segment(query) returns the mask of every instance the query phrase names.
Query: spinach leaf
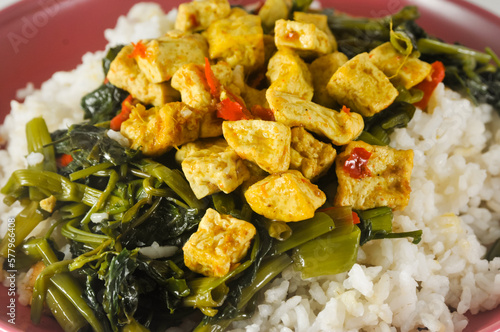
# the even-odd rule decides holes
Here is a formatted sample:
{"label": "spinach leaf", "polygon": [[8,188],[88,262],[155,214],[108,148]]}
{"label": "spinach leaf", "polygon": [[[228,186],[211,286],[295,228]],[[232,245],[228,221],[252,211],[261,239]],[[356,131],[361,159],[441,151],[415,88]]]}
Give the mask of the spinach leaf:
{"label": "spinach leaf", "polygon": [[128,248],[135,248],[141,243],[147,246],[151,245],[155,241],[160,245],[173,245],[178,247],[182,247],[196,229],[203,215],[196,209],[186,209],[165,200],[163,200],[158,207],[150,216],[147,220],[138,226],[131,232],[127,232],[122,239],[122,244]]}
{"label": "spinach leaf", "polygon": [[138,265],[136,262],[133,252],[124,249],[121,253],[112,259],[108,271],[106,275],[105,290],[103,301],[103,306],[109,320],[114,331],[118,331],[118,327],[132,322],[133,316],[137,309],[139,300],[138,296],[139,290],[136,282],[132,275]]}
{"label": "spinach leaf", "polygon": [[311,6],[312,0],[293,0],[292,4],[292,8],[291,12],[293,13],[295,11],[300,11],[304,12],[308,11],[310,4]]}
{"label": "spinach leaf", "polygon": [[87,124],[75,124],[66,131],[57,131],[51,136],[54,140],[54,146],[57,154],[71,154],[74,160],[61,172],[69,174],[79,168],[97,165],[106,162],[110,162],[114,165],[121,165],[129,162],[140,156],[139,151],[125,148],[116,141],[107,136],[108,129]]}
{"label": "spinach leaf", "polygon": [[105,57],[103,58],[102,63],[103,69],[105,76],[106,76],[109,70],[112,61],[113,61],[124,46],[125,45],[119,45],[109,49]]}
{"label": "spinach leaf", "polygon": [[101,85],[100,87],[84,96],[81,101],[81,106],[84,111],[84,119],[90,119],[90,124],[92,124],[109,121],[114,117],[121,108],[121,104],[129,94],[127,91],[120,89],[108,82]]}
{"label": "spinach leaf", "polygon": [[410,232],[392,233],[392,224],[393,214],[391,209],[387,207],[381,207],[363,211],[355,211],[358,215],[361,222],[355,225],[360,229],[361,233],[360,240],[360,247],[371,240],[390,238],[399,238],[412,237],[413,239],[412,243],[417,244],[421,241],[422,231],[418,230]]}

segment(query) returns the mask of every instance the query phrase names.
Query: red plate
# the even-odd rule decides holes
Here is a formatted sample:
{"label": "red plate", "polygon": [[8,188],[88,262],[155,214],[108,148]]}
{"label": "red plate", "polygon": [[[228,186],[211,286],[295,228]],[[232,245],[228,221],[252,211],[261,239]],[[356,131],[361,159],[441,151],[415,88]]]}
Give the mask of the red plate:
{"label": "red plate", "polygon": [[[15,98],[15,91],[25,87],[28,82],[34,82],[37,88],[56,71],[74,69],[81,61],[82,55],[87,52],[101,50],[105,48],[104,30],[115,26],[118,16],[126,14],[136,0],[24,0],[0,12],[0,122],[10,110],[9,101]],[[488,45],[500,55],[500,18],[463,0],[434,1],[427,0],[322,0],[323,7],[333,7],[351,14],[372,17],[382,16],[395,13],[406,5],[417,5],[422,15],[418,22],[430,33],[449,42],[457,41],[470,47],[482,50]],[[29,322],[29,308],[16,305],[16,326],[8,324],[7,306],[9,300],[6,288],[0,288],[0,331],[55,331],[60,330],[55,321],[46,317],[38,327],[31,326]],[[500,331],[500,309],[472,316],[467,332],[489,332]],[[166,11],[183,2],[178,0],[164,0],[161,4]],[[233,4],[256,2],[245,0],[233,0]]]}

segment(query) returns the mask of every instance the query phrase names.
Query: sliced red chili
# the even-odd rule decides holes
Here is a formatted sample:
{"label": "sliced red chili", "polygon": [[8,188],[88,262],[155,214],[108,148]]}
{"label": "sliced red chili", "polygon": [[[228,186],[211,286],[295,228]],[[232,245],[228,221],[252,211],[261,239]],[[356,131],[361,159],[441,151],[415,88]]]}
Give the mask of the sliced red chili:
{"label": "sliced red chili", "polygon": [[359,224],[361,222],[359,217],[357,213],[353,211],[352,213],[353,223],[354,224]]}
{"label": "sliced red chili", "polygon": [[62,154],[57,160],[59,167],[65,167],[69,165],[73,160],[73,159],[72,155],[68,154]]}
{"label": "sliced red chili", "polygon": [[226,98],[217,104],[217,117],[221,118],[225,120],[230,121],[244,120],[249,119],[245,113],[244,108],[241,104],[230,99]]}
{"label": "sliced red chili", "polygon": [[342,112],[346,112],[344,113],[350,114],[351,111],[350,108],[349,108],[344,105],[343,104],[341,111]]}
{"label": "sliced red chili", "polygon": [[371,176],[371,173],[367,166],[369,158],[371,157],[372,153],[361,147],[355,147],[352,151],[348,159],[345,161],[343,169],[349,176],[353,178],[358,179],[366,177]]}
{"label": "sliced red chili", "polygon": [[209,60],[205,56],[205,74],[207,82],[210,88],[210,92],[214,98],[219,98],[220,94],[220,83],[215,76],[211,68]]}
{"label": "sliced red chili", "polygon": [[131,54],[128,55],[129,58],[134,58],[138,56],[138,57],[145,58],[148,56],[147,49],[147,47],[141,42],[143,41],[138,41],[137,43],[133,43],[131,44],[135,47],[134,48]]}
{"label": "sliced red chili", "polygon": [[129,95],[122,103],[122,108],[120,113],[118,114],[111,120],[110,125],[110,129],[114,130],[115,131],[120,131],[121,127],[121,124],[129,118],[131,110],[131,103],[133,99],[131,95]]}
{"label": "sliced red chili", "polygon": [[442,82],[445,76],[445,68],[442,62],[436,60],[432,65],[431,80],[425,80],[418,84],[415,88],[419,89],[424,92],[423,98],[418,102],[414,104],[416,106],[422,109],[426,108],[433,92],[439,83]]}

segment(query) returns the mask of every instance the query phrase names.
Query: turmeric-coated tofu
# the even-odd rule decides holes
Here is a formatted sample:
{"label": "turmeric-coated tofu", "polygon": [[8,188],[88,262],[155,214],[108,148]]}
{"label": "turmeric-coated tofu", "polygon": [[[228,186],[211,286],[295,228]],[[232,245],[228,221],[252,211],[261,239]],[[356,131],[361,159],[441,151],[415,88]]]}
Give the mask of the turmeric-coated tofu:
{"label": "turmeric-coated tofu", "polygon": [[176,101],[180,99],[179,93],[170,86],[170,82],[156,83],[151,83],[147,78],[145,74],[141,71],[134,58],[130,57],[133,51],[134,47],[129,45],[123,47],[111,64],[107,76],[108,80],[114,85],[129,92],[132,96],[140,101],[144,104],[151,104],[155,106],[161,106],[166,103]]}
{"label": "turmeric-coated tofu", "polygon": [[312,101],[326,107],[333,108],[336,104],[335,100],[328,94],[327,85],[334,73],[349,60],[343,52],[334,52],[320,57],[314,60],[309,67],[313,79],[314,95]]}
{"label": "turmeric-coated tofu", "polygon": [[291,127],[303,126],[307,130],[329,139],[336,145],[344,145],[359,136],[364,127],[364,122],[362,116],[356,113],[343,111],[339,112],[322,106],[312,102],[304,100],[292,94],[268,90],[266,96],[276,121]]}
{"label": "turmeric-coated tofu", "polygon": [[290,169],[295,169],[300,171],[307,178],[312,181],[316,180],[327,172],[330,168],[336,156],[336,151],[331,144],[325,143],[318,140],[311,134],[302,127],[296,127],[291,130],[292,137],[291,146],[291,156]]}
{"label": "turmeric-coated tofu", "polygon": [[256,233],[255,226],[248,222],[233,217],[229,215],[221,215],[216,210],[209,208],[199,223],[197,231],[193,233],[183,247],[185,265],[191,270],[209,277],[223,277],[239,265],[238,263],[244,258]]}
{"label": "turmeric-coated tofu", "polygon": [[348,61],[335,72],[327,85],[327,91],[339,104],[344,105],[366,117],[372,116],[383,110],[393,103],[398,94],[397,90],[391,83],[386,75],[371,62],[368,53],[361,53]]}
{"label": "turmeric-coated tofu", "polygon": [[142,71],[146,76],[150,82],[157,83],[163,82],[169,80],[176,71],[185,64],[193,63],[198,64],[204,64],[204,60],[208,55],[208,50],[206,41],[200,34],[180,33],[177,31],[173,31],[168,34],[160,38],[142,42],[145,49],[143,54],[135,55],[134,58]]}
{"label": "turmeric-coated tofu", "polygon": [[295,11],[293,14],[294,21],[305,23],[310,23],[314,24],[317,28],[326,33],[327,36],[332,47],[332,51],[337,51],[337,42],[335,37],[330,29],[328,25],[328,16],[323,14],[314,13],[310,13]]}
{"label": "turmeric-coated tofu", "polygon": [[259,17],[261,18],[262,24],[264,28],[266,33],[268,33],[272,31],[274,27],[276,21],[280,19],[287,19],[289,15],[290,9],[287,3],[287,0],[266,0],[264,4],[260,9],[258,13]]}
{"label": "turmeric-coated tofu", "polygon": [[[222,120],[216,116],[217,111],[216,106],[218,100],[212,95],[206,78],[204,65],[194,64],[186,64],[176,71],[171,80],[172,87],[176,89],[180,92],[183,102],[192,108],[200,111],[202,115],[200,127],[200,138],[215,137],[222,135]],[[233,82],[233,71],[229,65],[225,61],[221,61],[216,64],[211,66],[212,71],[217,79],[224,88],[229,90],[238,97],[240,90]]]}
{"label": "turmeric-coated tofu", "polygon": [[200,119],[200,114],[182,102],[174,102],[166,104],[161,107],[154,107],[150,109],[146,109],[143,105],[137,104],[131,111],[129,119],[122,123],[120,131],[122,135],[129,139],[132,149],[140,149],[145,156],[158,156],[168,151],[172,148],[197,139],[199,135]]}
{"label": "turmeric-coated tofu", "polygon": [[402,210],[407,206],[411,193],[410,180],[411,173],[413,166],[413,150],[397,150],[387,146],[373,146],[361,141],[352,141],[336,159],[336,172],[338,179],[338,187],[334,202],[334,206],[350,206],[354,209],[364,210],[378,207],[387,206],[395,210]]}
{"label": "turmeric-coated tofu", "polygon": [[247,14],[235,7],[229,17],[213,22],[204,33],[209,43],[209,51],[210,59],[221,59],[227,62],[233,68],[238,65],[242,65],[247,73],[259,68],[263,65],[265,55],[264,51],[263,30],[261,26],[261,22],[259,16]]}
{"label": "turmeric-coated tofu", "polygon": [[172,77],[171,83],[172,87],[179,91],[181,95],[182,101],[191,107],[200,110],[204,110],[208,111],[209,108],[215,108],[215,102],[213,97],[210,92],[206,78],[205,73],[204,65],[191,63],[184,65],[177,70]]}
{"label": "turmeric-coated tofu", "polygon": [[262,215],[267,218],[287,222],[292,222],[304,220],[313,217],[316,209],[323,205],[326,200],[326,196],[317,186],[313,184],[298,171],[294,170],[289,170],[285,172],[272,174],[249,187],[245,193],[245,197],[252,210]]}
{"label": "turmeric-coated tofu", "polygon": [[226,0],[204,0],[200,1],[192,1],[179,5],[175,25],[175,29],[183,31],[194,31],[205,30],[212,22],[226,17],[230,14],[231,8],[229,2]]}
{"label": "turmeric-coated tofu", "polygon": [[428,63],[420,60],[416,57],[415,52],[408,56],[400,53],[394,48],[390,42],[386,42],[372,50],[369,54],[370,60],[396,85],[401,85],[408,89],[409,89],[421,82],[431,73],[432,66]]}
{"label": "turmeric-coated tofu", "polygon": [[198,199],[221,191],[225,193],[229,193],[235,190],[244,181],[249,178],[250,174],[243,161],[234,150],[226,143],[224,139],[220,138],[210,144],[205,141],[198,141],[184,145],[176,154],[176,160],[182,160],[181,165],[184,173],[193,191]]}
{"label": "turmeric-coated tofu", "polygon": [[281,20],[276,21],[274,30],[275,34],[275,43],[278,49],[285,47],[290,48],[297,52],[301,56],[308,58],[312,58],[330,53],[333,49],[327,34],[319,29],[315,24],[279,19]]}
{"label": "turmeric-coated tofu", "polygon": [[313,83],[311,74],[306,63],[292,50],[287,48],[284,48],[277,51],[271,58],[268,64],[268,68],[266,75],[271,84],[268,90],[286,92],[297,96],[305,100],[311,101],[313,94]]}
{"label": "turmeric-coated tofu", "polygon": [[264,170],[270,173],[282,172],[288,170],[290,162],[290,154],[291,132],[290,128],[283,124],[274,121],[254,120],[241,120],[237,121],[224,121],[223,126],[223,134],[225,139],[241,158],[254,162]]}

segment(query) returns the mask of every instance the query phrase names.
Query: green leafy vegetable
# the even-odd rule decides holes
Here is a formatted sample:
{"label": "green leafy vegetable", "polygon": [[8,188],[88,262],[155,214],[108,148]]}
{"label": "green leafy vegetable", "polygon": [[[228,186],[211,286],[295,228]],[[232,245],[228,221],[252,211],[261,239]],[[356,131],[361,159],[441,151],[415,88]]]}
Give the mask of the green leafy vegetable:
{"label": "green leafy vegetable", "polygon": [[81,106],[85,113],[84,118],[86,119],[90,119],[90,124],[99,123],[109,121],[114,117],[121,108],[121,104],[129,94],[127,91],[118,88],[110,83],[105,83],[82,98]]}
{"label": "green leafy vegetable", "polygon": [[418,230],[410,232],[392,233],[392,226],[393,214],[391,209],[387,207],[381,207],[363,211],[356,211],[361,222],[356,226],[361,230],[360,245],[363,245],[369,241],[374,239],[397,238],[413,237],[412,243],[417,244],[421,241],[422,231]]}

